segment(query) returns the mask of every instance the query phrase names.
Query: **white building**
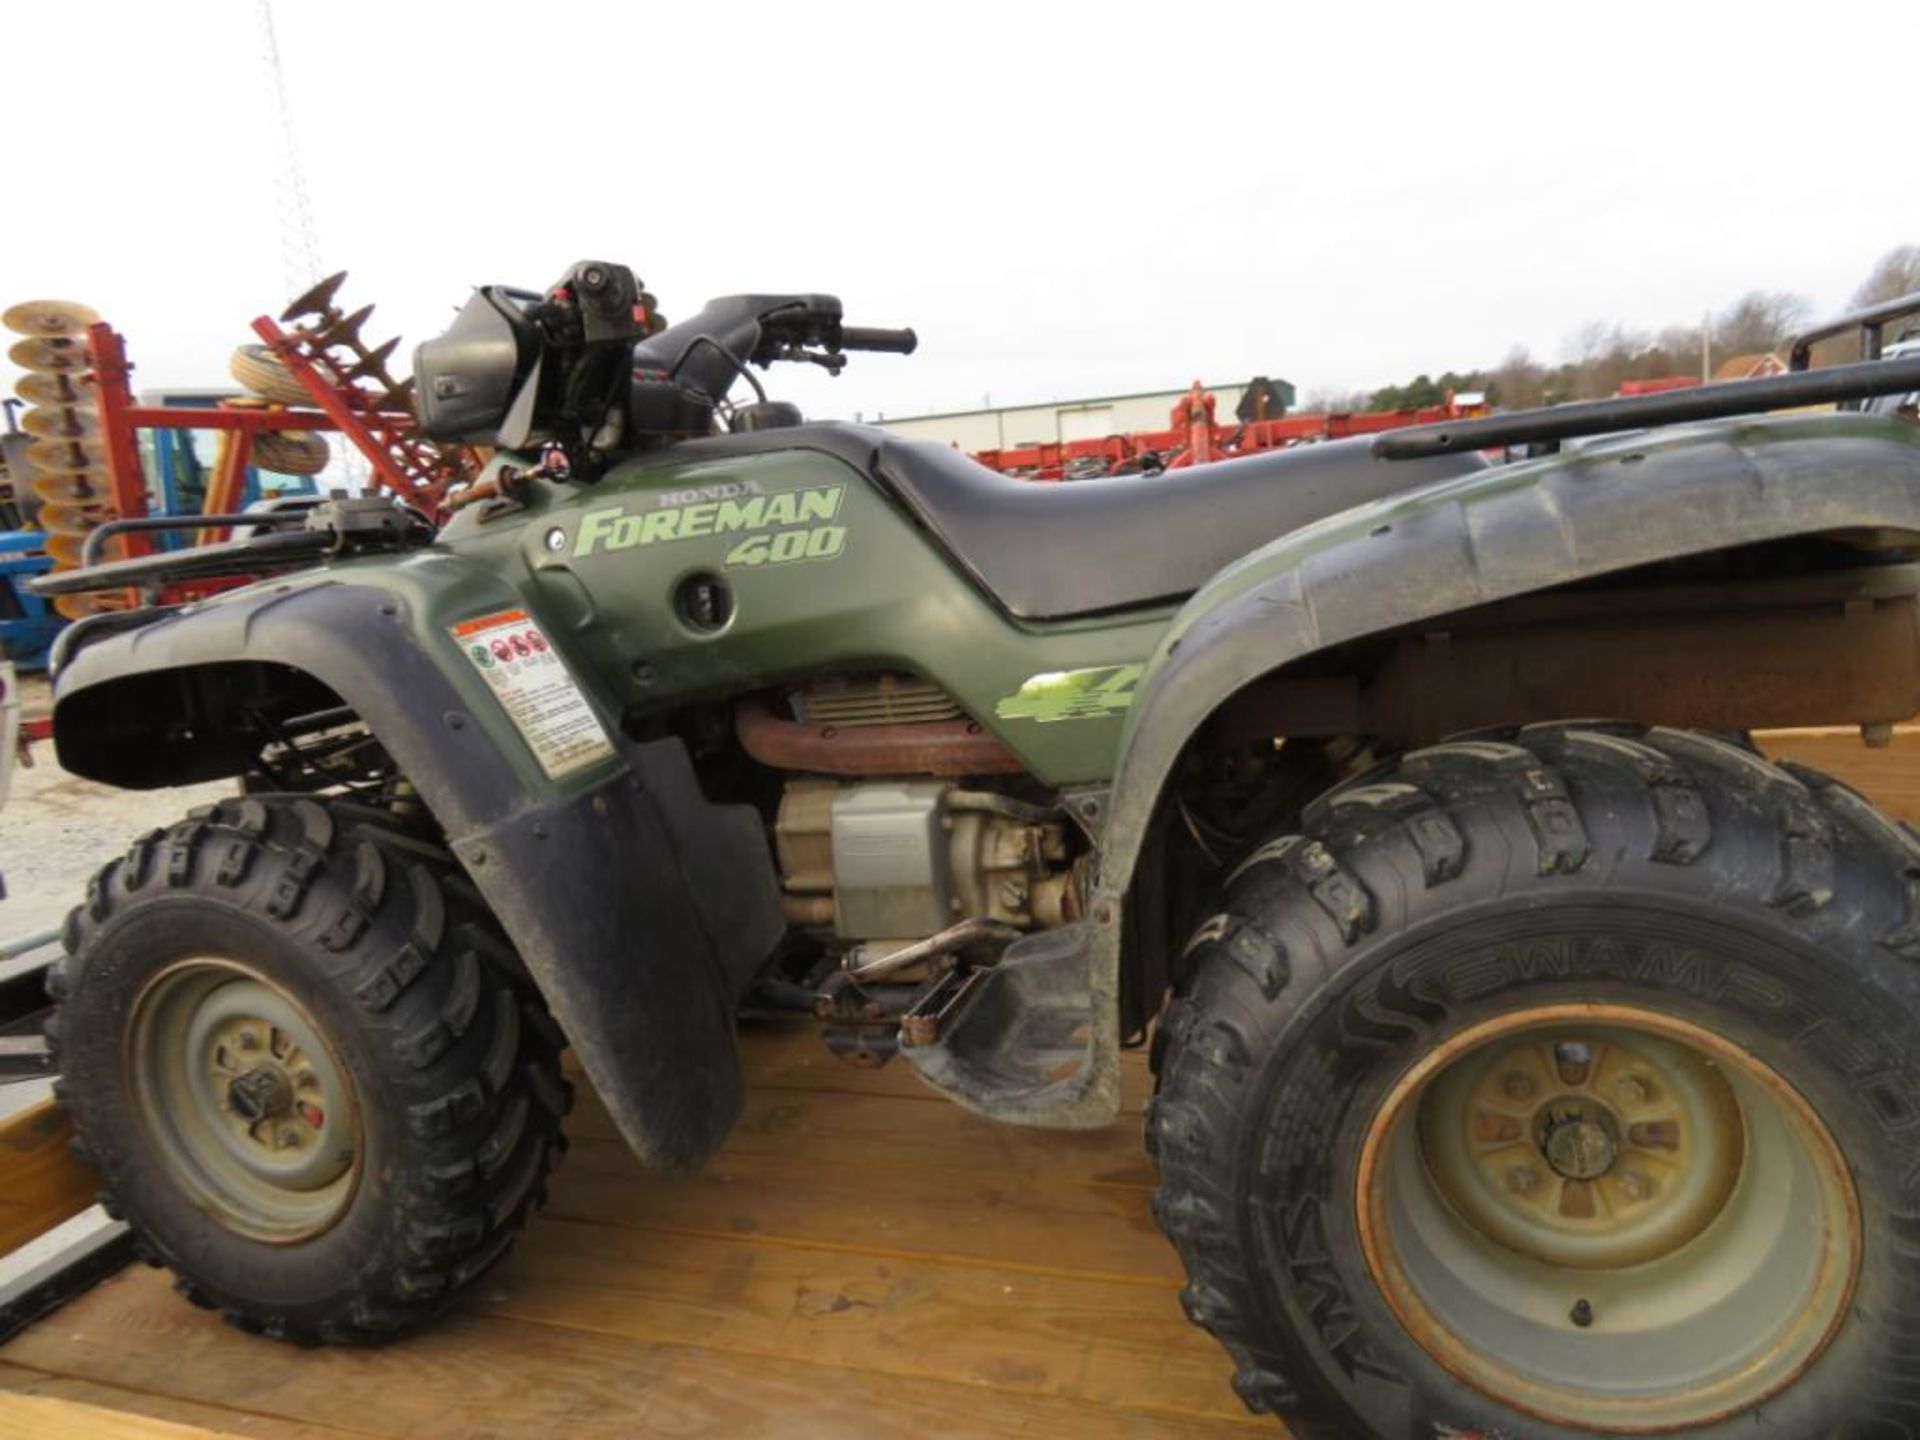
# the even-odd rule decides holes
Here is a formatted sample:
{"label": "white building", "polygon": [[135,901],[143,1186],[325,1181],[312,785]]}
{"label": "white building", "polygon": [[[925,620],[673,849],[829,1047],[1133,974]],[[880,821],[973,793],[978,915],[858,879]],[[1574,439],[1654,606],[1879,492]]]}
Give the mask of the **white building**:
{"label": "white building", "polygon": [[[970,452],[1103,438],[1107,435],[1169,429],[1171,411],[1188,391],[1184,388],[1041,404],[876,420],[872,422],[879,428],[911,438],[934,440]],[[1216,400],[1216,418],[1222,423],[1231,423],[1246,384],[1204,385]]]}

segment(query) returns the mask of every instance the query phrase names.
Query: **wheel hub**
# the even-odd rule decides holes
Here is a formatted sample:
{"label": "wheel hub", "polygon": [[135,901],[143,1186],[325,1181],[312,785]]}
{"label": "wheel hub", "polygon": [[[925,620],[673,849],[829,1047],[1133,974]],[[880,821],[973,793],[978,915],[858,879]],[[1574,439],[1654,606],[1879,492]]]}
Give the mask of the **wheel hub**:
{"label": "wheel hub", "polygon": [[1541,1260],[1585,1269],[1641,1263],[1678,1249],[1699,1234],[1723,1208],[1741,1167],[1745,1132],[1732,1093],[1714,1066],[1658,1039],[1570,1028],[1529,1033],[1450,1067],[1427,1087],[1416,1110],[1422,1160],[1449,1205],[1489,1240]]}
{"label": "wheel hub", "polygon": [[292,1108],[293,1087],[283,1072],[276,1067],[261,1065],[234,1079],[228,1087],[227,1103],[236,1115],[249,1123],[283,1114]]}
{"label": "wheel hub", "polygon": [[1553,1170],[1565,1179],[1588,1182],[1609,1173],[1619,1154],[1618,1124],[1606,1108],[1591,1105],[1581,1097],[1567,1097],[1543,1109],[1537,1124],[1539,1148]]}
{"label": "wheel hub", "polygon": [[361,1140],[352,1082],[309,1013],[281,987],[236,961],[206,958],[180,962],[157,977],[137,1000],[128,1032],[136,1098],[167,1162],[216,1216],[236,1230],[269,1241],[294,1241],[319,1233],[338,1219],[357,1186]]}
{"label": "wheel hub", "polygon": [[1363,1140],[1357,1181],[1362,1250],[1380,1290],[1409,1333],[1449,1371],[1515,1407],[1578,1428],[1625,1433],[1681,1429],[1752,1406],[1785,1386],[1817,1356],[1846,1312],[1862,1249],[1858,1204],[1842,1154],[1805,1101],[1760,1060],[1701,1027],[1653,1012],[1598,1004],[1566,1004],[1507,1014],[1453,1037],[1422,1058],[1384,1099]]}

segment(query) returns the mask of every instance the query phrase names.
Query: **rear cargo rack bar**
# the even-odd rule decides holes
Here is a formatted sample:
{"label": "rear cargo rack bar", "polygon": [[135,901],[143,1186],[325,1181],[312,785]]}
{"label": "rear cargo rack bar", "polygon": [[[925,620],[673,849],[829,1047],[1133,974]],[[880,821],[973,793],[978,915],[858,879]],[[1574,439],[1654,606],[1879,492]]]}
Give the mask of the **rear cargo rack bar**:
{"label": "rear cargo rack bar", "polygon": [[1812,347],[1817,343],[1858,329],[1862,360],[1873,361],[1881,358],[1883,351],[1883,329],[1892,320],[1920,313],[1920,292],[1915,292],[1848,313],[1796,336],[1789,342],[1789,370],[1802,373],[1810,368]]}
{"label": "rear cargo rack bar", "polygon": [[1385,460],[1403,460],[1527,442],[1546,442],[1829,403],[1920,390],[1920,356],[1866,362],[1628,398],[1580,402],[1386,433],[1373,440],[1372,452]]}

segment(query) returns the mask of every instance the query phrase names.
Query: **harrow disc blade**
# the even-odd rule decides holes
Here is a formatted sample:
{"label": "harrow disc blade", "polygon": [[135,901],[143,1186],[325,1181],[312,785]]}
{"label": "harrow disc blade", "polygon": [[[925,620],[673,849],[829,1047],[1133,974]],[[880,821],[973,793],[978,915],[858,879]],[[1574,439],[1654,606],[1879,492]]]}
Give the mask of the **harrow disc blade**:
{"label": "harrow disc blade", "polygon": [[55,597],[52,603],[56,611],[67,619],[76,620],[95,615],[132,608],[124,590],[111,590]]}
{"label": "harrow disc blade", "polygon": [[25,412],[21,419],[21,428],[40,439],[90,440],[98,435],[101,428],[99,418],[90,406],[69,405],[40,406]]}
{"label": "harrow disc blade", "polygon": [[37,521],[49,535],[82,539],[109,518],[109,508],[103,504],[78,505],[59,503],[47,503],[41,507]]}
{"label": "harrow disc blade", "polygon": [[72,371],[28,371],[15,384],[15,394],[34,405],[64,405],[91,404],[93,394],[79,382],[79,378]]}
{"label": "harrow disc blade", "polygon": [[75,302],[55,300],[33,300],[18,303],[0,313],[0,323],[16,333],[32,337],[76,337],[84,334],[88,326],[99,322],[101,316],[89,307]]}
{"label": "harrow disc blade", "polygon": [[32,484],[32,491],[43,500],[54,504],[85,507],[107,504],[111,499],[111,486],[104,471],[77,471],[35,475]]}
{"label": "harrow disc blade", "polygon": [[279,317],[282,322],[290,322],[306,315],[323,315],[330,307],[334,296],[346,278],[347,272],[343,270],[320,281],[290,303]]}
{"label": "harrow disc blade", "polygon": [[328,324],[315,335],[315,343],[321,348],[343,345],[351,347],[358,343],[360,329],[373,312],[375,306],[368,304],[351,314]]}
{"label": "harrow disc blade", "polygon": [[35,441],[27,451],[28,462],[37,470],[44,473],[102,470],[106,465],[106,454],[95,439],[41,439]]}
{"label": "harrow disc blade", "polygon": [[415,406],[414,378],[409,376],[378,396],[371,407],[378,411],[412,414]]}
{"label": "harrow disc blade", "polygon": [[85,345],[81,340],[65,337],[38,337],[18,341],[8,350],[8,358],[16,367],[31,371],[74,371],[89,368],[89,361]]}

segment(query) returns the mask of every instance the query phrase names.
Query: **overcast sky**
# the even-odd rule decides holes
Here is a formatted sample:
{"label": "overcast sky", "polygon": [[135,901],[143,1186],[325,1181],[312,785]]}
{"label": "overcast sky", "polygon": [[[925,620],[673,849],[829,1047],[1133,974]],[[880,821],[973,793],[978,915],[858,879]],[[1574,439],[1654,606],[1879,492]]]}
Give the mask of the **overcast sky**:
{"label": "overcast sky", "polygon": [[[1755,286],[1803,291],[1823,312],[1841,306],[1881,251],[1920,238],[1920,160],[1910,51],[1920,36],[1913,5],[1624,3],[1350,5],[642,4],[560,0],[513,4],[274,0],[288,92],[325,268],[351,270],[347,299],[378,304],[373,330],[415,342],[440,328],[473,283],[545,284],[579,257],[631,262],[673,319],[733,290],[824,290],[842,295],[851,322],[918,327],[919,355],[861,357],[839,382],[783,366],[773,386],[817,414],[899,414],[1240,380],[1265,371],[1309,389],[1363,387],[1498,360],[1516,341],[1549,358],[1595,316],[1648,327],[1699,316]],[[0,302],[48,295],[89,301],[128,336],[140,386],[218,382],[249,318],[286,300],[272,102],[253,0],[9,5],[0,37],[10,144],[0,244]]]}

